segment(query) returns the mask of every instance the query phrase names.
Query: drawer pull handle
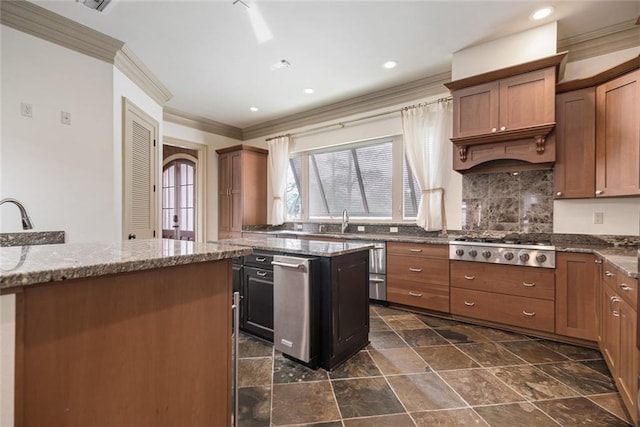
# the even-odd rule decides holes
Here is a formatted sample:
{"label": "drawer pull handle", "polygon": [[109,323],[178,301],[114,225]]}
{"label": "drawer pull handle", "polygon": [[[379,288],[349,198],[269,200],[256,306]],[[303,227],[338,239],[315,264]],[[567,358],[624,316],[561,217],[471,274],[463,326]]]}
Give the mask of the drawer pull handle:
{"label": "drawer pull handle", "polygon": [[259,257],[259,256],[254,259],[258,262],[262,262],[266,261],[266,258],[264,257]]}
{"label": "drawer pull handle", "polygon": [[420,293],[412,292],[410,290],[409,295],[411,296],[416,297],[420,297],[424,294]]}
{"label": "drawer pull handle", "polygon": [[528,312],[525,310],[522,311],[522,312],[524,315],[532,317],[536,315],[536,313],[534,312]]}
{"label": "drawer pull handle", "polygon": [[629,292],[631,289],[631,287],[623,283],[619,285],[621,290],[626,291],[624,292]]}
{"label": "drawer pull handle", "polygon": [[475,305],[475,302],[472,302],[464,301],[464,304],[467,306],[471,307]]}
{"label": "drawer pull handle", "polygon": [[596,259],[594,262],[597,264],[602,264],[602,260]]}
{"label": "drawer pull handle", "polygon": [[618,303],[622,300],[620,298],[616,296],[612,296],[611,298],[610,296],[610,308],[613,316],[616,317],[620,317],[620,311],[615,309],[614,308],[614,304]]}
{"label": "drawer pull handle", "polygon": [[605,276],[608,277],[613,277],[616,275],[611,272],[607,270],[606,272],[605,270]]}
{"label": "drawer pull handle", "polygon": [[467,280],[474,280],[475,278],[475,276],[472,276],[464,275],[464,278]]}
{"label": "drawer pull handle", "polygon": [[409,268],[409,271],[414,272],[422,272],[422,269],[420,268]]}
{"label": "drawer pull handle", "polygon": [[533,287],[537,284],[534,283],[531,283],[523,282],[523,286],[528,287]]}
{"label": "drawer pull handle", "polygon": [[410,252],[418,252],[418,253],[422,252],[422,249],[412,248],[411,247]]}
{"label": "drawer pull handle", "polygon": [[257,271],[256,273],[258,276],[265,277],[268,273],[265,271]]}

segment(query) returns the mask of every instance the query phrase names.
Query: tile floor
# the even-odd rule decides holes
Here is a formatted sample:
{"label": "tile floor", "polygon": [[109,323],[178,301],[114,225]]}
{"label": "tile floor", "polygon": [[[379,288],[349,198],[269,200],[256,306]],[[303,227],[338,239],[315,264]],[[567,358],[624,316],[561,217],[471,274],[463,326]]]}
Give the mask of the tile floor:
{"label": "tile floor", "polygon": [[239,425],[243,427],[264,426],[380,427],[431,426],[625,426],[629,424],[618,394],[600,353],[594,350],[532,338],[513,333],[415,314],[379,306],[371,306],[370,345],[333,372],[307,369],[281,356],[268,344],[249,336],[241,336],[240,347]]}

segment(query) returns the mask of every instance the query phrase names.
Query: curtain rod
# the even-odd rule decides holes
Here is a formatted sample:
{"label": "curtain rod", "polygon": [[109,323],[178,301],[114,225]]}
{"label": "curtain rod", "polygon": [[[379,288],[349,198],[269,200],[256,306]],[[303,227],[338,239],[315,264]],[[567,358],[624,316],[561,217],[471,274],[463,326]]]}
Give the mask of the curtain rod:
{"label": "curtain rod", "polygon": [[289,134],[285,134],[267,138],[266,141],[270,141],[278,138],[287,136],[289,137],[298,136],[310,133],[314,133],[318,131],[338,126],[342,128],[346,125],[361,121],[384,116],[401,112],[410,109],[442,102],[453,100],[452,96],[448,96],[432,101],[416,104],[399,109],[387,111],[345,121],[320,126],[295,133]]}

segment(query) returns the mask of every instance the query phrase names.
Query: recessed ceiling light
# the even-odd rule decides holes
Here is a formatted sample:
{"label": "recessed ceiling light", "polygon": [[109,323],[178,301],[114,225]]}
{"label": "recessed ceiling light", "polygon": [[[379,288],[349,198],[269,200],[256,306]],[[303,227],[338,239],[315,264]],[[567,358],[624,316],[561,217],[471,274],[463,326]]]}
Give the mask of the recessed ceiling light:
{"label": "recessed ceiling light", "polygon": [[291,65],[291,63],[285,59],[283,59],[271,65],[270,68],[271,71],[275,71],[280,69],[289,68]]}
{"label": "recessed ceiling light", "polygon": [[536,20],[540,20],[545,18],[549,16],[553,13],[554,9],[552,6],[547,6],[537,10],[531,15],[531,19]]}
{"label": "recessed ceiling light", "polygon": [[302,91],[306,94],[313,94],[315,92],[314,89],[310,88],[306,88]]}
{"label": "recessed ceiling light", "polygon": [[250,111],[255,112],[259,111],[259,108],[254,106],[253,106],[249,108]]}
{"label": "recessed ceiling light", "polygon": [[386,61],[383,65],[383,68],[387,69],[391,69],[395,68],[398,64],[398,62],[394,60],[388,60],[390,61]]}

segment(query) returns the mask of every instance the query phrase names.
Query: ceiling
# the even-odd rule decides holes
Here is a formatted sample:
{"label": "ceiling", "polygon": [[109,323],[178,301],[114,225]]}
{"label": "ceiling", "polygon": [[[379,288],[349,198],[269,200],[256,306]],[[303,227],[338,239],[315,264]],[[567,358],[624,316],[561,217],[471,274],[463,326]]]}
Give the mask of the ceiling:
{"label": "ceiling", "polygon": [[[298,1],[243,0],[250,8],[232,0],[198,1],[172,0],[113,0],[104,12],[97,12],[74,0],[48,0],[34,3],[125,42],[174,95],[167,106],[190,114],[242,128],[451,70],[451,53],[470,46],[528,29],[558,19],[558,38],[562,39],[592,31],[632,19],[640,14],[640,1],[554,1],[555,14],[542,21],[533,21],[528,17],[537,7],[549,4],[541,1]],[[249,14],[260,15],[273,36],[270,40],[259,43]],[[269,67],[283,59],[287,60],[292,66],[273,71]],[[382,64],[390,58],[399,62],[395,69],[383,69]],[[304,88],[314,88],[315,94],[304,94]],[[252,106],[260,108],[257,112],[249,111]]]}

